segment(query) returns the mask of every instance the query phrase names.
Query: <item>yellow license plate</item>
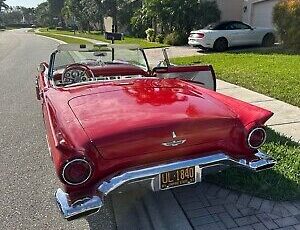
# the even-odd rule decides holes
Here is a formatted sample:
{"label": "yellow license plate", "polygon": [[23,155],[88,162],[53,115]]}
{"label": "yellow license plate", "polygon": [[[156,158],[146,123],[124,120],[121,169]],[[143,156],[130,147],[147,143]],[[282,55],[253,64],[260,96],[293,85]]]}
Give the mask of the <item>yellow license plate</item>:
{"label": "yellow license plate", "polygon": [[160,189],[163,190],[169,189],[186,185],[188,185],[196,183],[196,172],[195,167],[186,167],[188,168],[184,168],[172,171],[161,173],[159,177],[160,185]]}

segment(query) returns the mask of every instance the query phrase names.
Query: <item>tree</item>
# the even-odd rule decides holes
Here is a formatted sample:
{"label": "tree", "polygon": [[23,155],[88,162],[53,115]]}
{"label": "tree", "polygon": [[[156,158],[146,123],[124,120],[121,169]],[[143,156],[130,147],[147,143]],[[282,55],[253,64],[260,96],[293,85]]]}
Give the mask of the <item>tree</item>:
{"label": "tree", "polygon": [[62,23],[62,9],[64,6],[64,0],[48,0],[49,7],[49,11],[50,21],[52,25],[56,25],[57,26],[61,21]]}
{"label": "tree", "polygon": [[35,8],[18,7],[16,8],[22,13],[23,19],[22,18],[23,22],[23,23],[30,24],[34,24],[36,20],[35,13]]}
{"label": "tree", "polygon": [[134,12],[141,8],[142,2],[142,0],[97,0],[103,16],[109,16],[113,18],[113,21],[115,32],[117,32],[119,27],[126,28],[130,25],[130,21],[134,14]]}
{"label": "tree", "polygon": [[8,9],[9,6],[4,2],[7,0],[0,0],[0,11],[1,13],[2,9]]}
{"label": "tree", "polygon": [[101,13],[98,2],[95,0],[66,0],[64,6],[62,10],[62,14],[67,24],[72,25],[76,22],[82,31],[83,30],[90,30],[92,26],[93,27],[97,27],[100,23],[101,25],[102,18]]}
{"label": "tree", "polygon": [[50,21],[49,7],[49,3],[48,2],[44,2],[40,4],[39,4],[35,10],[37,24],[41,26],[48,26]]}
{"label": "tree", "polygon": [[283,42],[283,44],[290,48],[300,50],[300,33],[299,29],[300,21],[300,4],[299,0],[283,0],[285,1],[280,1],[275,5],[273,13],[273,20],[281,39]]}
{"label": "tree", "polygon": [[28,8],[17,6],[15,7],[10,7],[3,12],[2,15],[2,21],[6,24],[31,24],[35,23],[36,20],[35,15],[35,9],[33,8]]}
{"label": "tree", "polygon": [[1,19],[2,17],[1,21],[5,24],[20,24],[22,21],[23,17],[22,13],[18,8],[14,7],[10,7],[3,12],[2,11]]}
{"label": "tree", "polygon": [[6,4],[5,3],[6,0],[0,0],[0,27],[2,22],[3,21],[1,13],[2,13],[2,9],[8,9],[9,6]]}
{"label": "tree", "polygon": [[135,23],[139,23],[143,21],[148,24],[150,18],[152,22],[152,27],[155,31],[156,35],[156,28],[158,24],[161,29],[164,35],[172,34],[171,38],[172,37],[180,39],[184,42],[187,38],[190,31],[195,28],[201,28],[208,24],[220,20],[220,12],[215,1],[182,0],[144,0],[142,10],[138,11],[134,16],[132,23],[134,28],[137,27]]}
{"label": "tree", "polygon": [[139,9],[133,14],[133,16],[130,21],[131,29],[132,34],[137,37],[144,38],[146,37],[146,33],[145,32],[148,28],[152,27],[152,15],[151,17],[148,13],[147,15],[147,9],[144,7],[143,7]]}
{"label": "tree", "polygon": [[195,27],[201,28],[209,23],[217,21],[220,19],[220,12],[215,1],[209,1],[187,0],[144,0],[144,6],[146,13],[156,21],[162,25],[167,33],[175,31],[180,31],[187,34]]}

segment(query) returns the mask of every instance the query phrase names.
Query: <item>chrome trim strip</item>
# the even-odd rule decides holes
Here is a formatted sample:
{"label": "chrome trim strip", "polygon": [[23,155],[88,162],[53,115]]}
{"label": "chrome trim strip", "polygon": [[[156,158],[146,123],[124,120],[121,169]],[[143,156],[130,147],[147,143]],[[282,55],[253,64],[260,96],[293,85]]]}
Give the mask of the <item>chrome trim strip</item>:
{"label": "chrome trim strip", "polygon": [[200,168],[215,167],[219,165],[242,167],[254,171],[261,171],[273,167],[277,162],[262,152],[258,151],[250,162],[245,159],[235,159],[221,152],[213,155],[198,158],[170,163],[144,168],[137,169],[125,172],[113,177],[106,181],[103,181],[99,186],[97,190],[98,195],[91,198],[88,198],[70,205],[68,201],[68,194],[64,193],[61,189],[58,189],[56,195],[56,200],[65,219],[72,219],[76,216],[82,216],[86,213],[91,214],[90,211],[97,212],[102,207],[104,202],[103,200],[105,196],[122,185],[147,179],[153,179],[161,173],[176,170],[182,168],[195,166]]}

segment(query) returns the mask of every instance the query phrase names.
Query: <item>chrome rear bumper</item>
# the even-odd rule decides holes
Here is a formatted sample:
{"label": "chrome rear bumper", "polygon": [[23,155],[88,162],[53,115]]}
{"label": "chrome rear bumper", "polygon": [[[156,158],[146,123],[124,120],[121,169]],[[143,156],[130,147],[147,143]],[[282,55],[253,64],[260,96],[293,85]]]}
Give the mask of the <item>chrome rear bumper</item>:
{"label": "chrome rear bumper", "polygon": [[[68,194],[64,193],[61,189],[58,189],[55,195],[58,206],[64,218],[68,220],[72,220],[98,212],[103,205],[104,197],[122,185],[147,179],[153,179],[152,182],[161,173],[194,166],[198,169],[207,168],[212,168],[222,166],[229,166],[242,167],[254,171],[259,171],[272,168],[277,162],[262,152],[258,152],[255,159],[250,161],[243,159],[236,160],[224,153],[217,153],[213,155],[198,158],[159,165],[125,172],[101,183],[97,190],[98,195],[78,201],[70,205],[68,199]],[[153,183],[152,188],[158,191],[156,183]],[[200,181],[201,176],[197,174],[196,180]],[[198,172],[202,170],[195,170]]]}

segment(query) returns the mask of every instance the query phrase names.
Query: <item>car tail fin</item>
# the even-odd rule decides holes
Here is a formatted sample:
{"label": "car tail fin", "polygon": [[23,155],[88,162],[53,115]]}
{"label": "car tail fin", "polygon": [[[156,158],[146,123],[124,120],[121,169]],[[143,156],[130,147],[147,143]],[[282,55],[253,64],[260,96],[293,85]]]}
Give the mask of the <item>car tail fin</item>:
{"label": "car tail fin", "polygon": [[273,112],[270,111],[266,109],[253,105],[237,99],[218,93],[211,91],[207,91],[208,94],[216,99],[220,100],[222,102],[227,105],[230,110],[235,113],[240,120],[241,120],[245,127],[250,125],[252,123],[254,123],[258,125],[262,125],[273,116]]}

